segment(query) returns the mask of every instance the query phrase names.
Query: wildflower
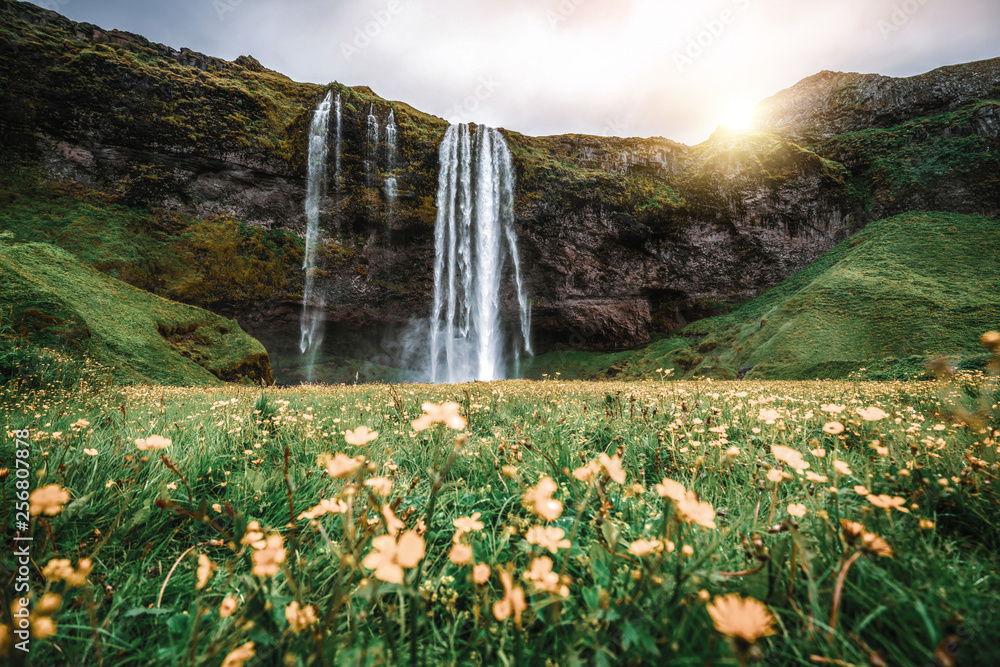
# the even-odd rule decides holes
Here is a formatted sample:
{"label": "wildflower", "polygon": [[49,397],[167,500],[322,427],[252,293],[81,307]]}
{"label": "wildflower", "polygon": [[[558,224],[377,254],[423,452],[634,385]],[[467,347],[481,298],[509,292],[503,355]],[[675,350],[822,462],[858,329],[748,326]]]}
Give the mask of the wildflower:
{"label": "wildflower", "polygon": [[464,543],[456,542],[453,545],[449,553],[449,560],[457,565],[467,565],[472,561],[473,553],[472,547]]}
{"label": "wildflower", "polygon": [[400,520],[396,516],[390,505],[384,505],[382,509],[382,513],[386,523],[388,534],[394,536],[398,534],[399,530],[405,528],[405,524]]}
{"label": "wildflower", "polygon": [[362,425],[353,430],[347,430],[344,434],[346,442],[352,445],[359,446],[364,446],[378,437],[378,431],[372,431],[366,426]]}
{"label": "wildflower", "polygon": [[576,478],[581,481],[588,481],[600,470],[600,466],[597,462],[592,460],[584,466],[575,469],[572,474]]}
{"label": "wildflower", "polygon": [[381,496],[388,496],[391,490],[393,483],[392,481],[384,477],[375,477],[367,479],[363,485],[371,487]]}
{"label": "wildflower", "polygon": [[484,528],[484,523],[478,520],[481,515],[481,512],[476,512],[470,517],[460,517],[453,520],[453,524],[457,531],[456,535],[481,530]]}
{"label": "wildflower", "polygon": [[273,576],[277,574],[280,564],[285,561],[286,551],[283,546],[283,538],[278,534],[268,536],[262,545],[258,542],[252,555],[253,566],[252,573],[257,576]]}
{"label": "wildflower", "polygon": [[363,457],[350,458],[341,453],[337,453],[326,465],[327,472],[331,477],[340,478],[347,477],[355,473],[361,466],[363,461]]}
{"label": "wildflower", "polygon": [[569,594],[568,584],[570,580],[565,576],[561,577],[556,573],[552,571],[552,560],[546,556],[534,558],[529,569],[523,576],[532,583],[536,589],[565,597]]}
{"label": "wildflower", "polygon": [[800,503],[790,503],[787,508],[789,515],[800,518],[806,515],[807,509],[805,505]]}
{"label": "wildflower", "polygon": [[879,408],[875,406],[857,410],[857,412],[865,421],[877,421],[889,416],[888,414]]}
{"label": "wildflower", "polygon": [[480,563],[474,566],[472,574],[474,582],[478,584],[483,584],[487,582],[490,575],[490,569],[488,565],[484,563]]}
{"label": "wildflower", "polygon": [[534,487],[529,487],[524,495],[524,500],[529,509],[548,521],[553,521],[561,515],[564,506],[560,501],[552,499],[552,495],[558,488],[557,483],[547,476],[541,479]]}
{"label": "wildflower", "polygon": [[873,556],[893,557],[893,551],[886,541],[879,536],[870,532],[866,531],[861,534],[861,541],[860,548],[866,553]]}
{"label": "wildflower", "polygon": [[81,429],[87,427],[92,423],[87,420],[82,418],[71,424],[71,428],[76,429]]}
{"label": "wildflower", "polygon": [[1000,332],[994,331],[988,331],[981,336],[980,343],[987,348],[995,351],[1000,350]]}
{"label": "wildflower", "polygon": [[681,551],[684,556],[689,558],[693,556],[694,550],[691,545],[688,544],[683,546]]}
{"label": "wildflower", "polygon": [[224,660],[221,667],[242,667],[249,660],[255,656],[254,641],[248,641],[229,653]]}
{"label": "wildflower", "polygon": [[223,600],[219,607],[219,614],[221,618],[227,618],[233,614],[238,606],[238,602],[235,597],[229,596]]}
{"label": "wildflower", "polygon": [[664,478],[661,483],[656,484],[655,488],[658,494],[662,497],[669,498],[677,503],[683,500],[686,494],[686,488],[681,484],[668,478]]}
{"label": "wildflower", "polygon": [[537,545],[547,549],[554,554],[561,548],[570,548],[571,544],[570,540],[564,539],[565,533],[563,529],[554,527],[546,527],[536,526],[529,529],[526,534],[525,538],[529,543]]}
{"label": "wildflower", "polygon": [[53,516],[62,511],[63,505],[70,500],[70,496],[69,492],[58,484],[50,484],[32,491],[29,497],[29,515],[36,516],[43,513],[47,515]]}
{"label": "wildflower", "polygon": [[788,447],[780,445],[772,445],[772,453],[776,459],[785,463],[797,471],[803,471],[811,465],[804,461],[801,454],[797,451]]}
{"label": "wildflower", "polygon": [[824,432],[835,435],[842,433],[846,429],[842,423],[834,421],[824,424],[823,429]]}
{"label": "wildflower", "polygon": [[861,485],[857,485],[852,488],[858,495],[869,496],[870,492],[865,486]]}
{"label": "wildflower", "polygon": [[768,480],[776,484],[784,480],[784,475],[782,471],[775,468],[768,471],[767,476],[766,474]]}
{"label": "wildflower", "polygon": [[263,533],[259,524],[255,519],[247,524],[244,535],[240,542],[243,545],[252,545],[262,541],[264,537]]}
{"label": "wildflower", "polygon": [[888,511],[894,509],[904,513],[909,513],[909,509],[905,508],[905,499],[901,497],[892,497],[884,494],[878,495],[869,494],[866,499],[873,505],[877,507],[882,508]]}
{"label": "wildflower", "polygon": [[811,449],[811,454],[818,458],[822,458],[826,456],[826,449],[822,448]]}
{"label": "wildflower", "polygon": [[714,519],[716,514],[712,505],[707,502],[699,501],[693,492],[689,492],[682,501],[677,503],[677,508],[678,516],[684,521],[697,524],[707,528],[717,528]]}
{"label": "wildflower", "polygon": [[521,617],[522,613],[527,607],[525,600],[523,589],[519,587],[513,587],[511,575],[507,572],[502,570],[500,573],[501,582],[504,589],[504,595],[502,599],[494,604],[492,608],[494,616],[497,621],[504,621],[513,614],[517,628],[521,628]]}
{"label": "wildflower", "polygon": [[729,594],[725,596],[716,596],[713,602],[705,606],[717,631],[747,645],[751,645],[761,638],[775,633],[773,616],[763,603],[753,598],[743,598],[737,594]]}
{"label": "wildflower", "polygon": [[662,541],[656,539],[648,541],[644,539],[640,539],[632,542],[628,549],[631,554],[638,556],[642,556],[663,551],[673,552],[675,545],[668,540],[665,545]]}
{"label": "wildflower", "polygon": [[759,412],[759,418],[764,421],[768,424],[773,424],[778,418],[780,414],[777,410],[761,408]]}
{"label": "wildflower", "polygon": [[321,499],[319,503],[308,510],[301,512],[297,519],[301,520],[302,518],[314,519],[329,513],[345,513],[348,508],[347,504],[341,500],[337,499]]}
{"label": "wildflower", "polygon": [[172,442],[170,439],[157,435],[152,435],[145,439],[136,439],[135,442],[138,449],[143,451],[164,449],[170,446]]}
{"label": "wildflower", "polygon": [[75,570],[68,559],[54,559],[49,561],[43,569],[42,574],[45,579],[52,582],[64,581],[72,587],[81,587],[86,583],[86,579],[92,569],[92,564],[91,560],[86,558],[79,561]]}
{"label": "wildflower", "polygon": [[413,530],[408,530],[400,535],[398,539],[389,534],[376,537],[372,540],[373,551],[366,555],[362,562],[364,567],[375,571],[374,576],[379,580],[391,583],[402,583],[403,577],[403,568],[414,568],[425,555],[425,540]]}
{"label": "wildflower", "polygon": [[60,608],[62,600],[62,596],[54,593],[45,593],[38,601],[35,605],[33,611],[37,614],[45,616],[51,616]]}
{"label": "wildflower", "polygon": [[828,481],[828,479],[826,476],[815,473],[812,471],[807,471],[806,476],[807,480],[813,482],[824,483]]}
{"label": "wildflower", "polygon": [[45,639],[54,636],[57,632],[56,622],[49,616],[39,616],[31,613],[31,637],[35,639]]}
{"label": "wildflower", "polygon": [[845,462],[838,460],[833,460],[833,466],[840,474],[847,475],[851,475],[852,472],[849,466]]}
{"label": "wildflower", "polygon": [[602,452],[599,456],[599,462],[612,480],[619,484],[623,484],[626,478],[626,474],[621,466],[621,460],[617,453],[612,457],[608,457],[607,454]]}
{"label": "wildflower", "polygon": [[215,571],[217,567],[205,554],[199,554],[198,559],[198,567],[196,573],[197,578],[196,589],[200,590],[204,588],[208,581]]}
{"label": "wildflower", "polygon": [[820,409],[831,414],[838,414],[845,409],[846,405],[828,404],[823,404]]}
{"label": "wildflower", "polygon": [[932,520],[924,519],[919,519],[919,528],[922,530],[929,530],[934,529],[936,523]]}
{"label": "wildflower", "polygon": [[285,609],[285,617],[289,624],[292,631],[297,634],[304,630],[317,621],[316,608],[314,605],[308,605],[304,607],[300,607],[297,601],[292,601]]}
{"label": "wildflower", "polygon": [[421,407],[425,413],[411,423],[415,431],[425,430],[435,423],[443,423],[448,427],[455,430],[462,430],[467,424],[467,420],[459,414],[459,404],[455,402],[446,402],[440,405],[429,402],[424,402]]}
{"label": "wildflower", "polygon": [[97,456],[99,453],[97,449],[90,448],[86,448],[82,451],[88,456]]}

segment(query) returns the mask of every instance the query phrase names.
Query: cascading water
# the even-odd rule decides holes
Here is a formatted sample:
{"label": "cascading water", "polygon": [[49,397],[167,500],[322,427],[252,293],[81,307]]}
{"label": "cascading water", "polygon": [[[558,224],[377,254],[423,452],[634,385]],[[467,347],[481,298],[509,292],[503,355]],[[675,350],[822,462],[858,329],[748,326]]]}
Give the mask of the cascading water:
{"label": "cascading water", "polygon": [[[306,230],[304,263],[305,281],[303,292],[303,308],[300,323],[300,351],[305,357],[307,381],[312,381],[314,363],[322,341],[322,315],[325,304],[323,297],[314,297],[316,250],[319,232],[319,211],[326,184],[327,140],[329,115],[331,104],[332,91],[330,91],[316,108],[311,124],[309,138],[307,184],[305,207],[307,226]],[[339,140],[336,152],[339,158]]]}
{"label": "cascading water", "polygon": [[395,175],[396,143],[397,128],[395,123],[393,110],[390,109],[386,127],[386,155],[387,161],[386,170],[388,174],[385,180],[384,186],[388,209],[390,218],[392,215],[394,202],[397,195],[397,181]]}
{"label": "cascading water", "polygon": [[504,263],[507,258],[511,259],[520,313],[520,340],[510,342],[517,363],[521,349],[530,354],[529,334],[530,320],[529,305],[522,288],[514,222],[514,174],[511,155],[502,135],[495,129],[478,126],[474,135],[467,124],[449,126],[439,150],[440,164],[435,232],[434,290],[430,330],[430,378],[432,382],[453,382],[502,379],[504,375],[504,344],[500,315],[500,294]]}
{"label": "cascading water", "polygon": [[335,168],[334,172],[335,178],[335,190],[339,196],[340,184],[341,161],[342,147],[342,111],[341,96],[339,92],[335,99],[335,118],[336,122],[335,151]]}
{"label": "cascading water", "polygon": [[367,187],[372,187],[374,183],[374,173],[377,168],[377,160],[379,141],[379,127],[378,120],[374,113],[374,108],[372,102],[367,119],[367,131],[366,138],[367,158],[365,162],[366,170],[366,183]]}

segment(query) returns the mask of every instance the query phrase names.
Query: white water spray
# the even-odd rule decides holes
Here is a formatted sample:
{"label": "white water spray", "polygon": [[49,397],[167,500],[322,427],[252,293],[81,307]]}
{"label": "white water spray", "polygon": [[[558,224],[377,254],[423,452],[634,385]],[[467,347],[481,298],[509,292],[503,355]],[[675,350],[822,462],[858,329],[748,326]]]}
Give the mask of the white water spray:
{"label": "white water spray", "polygon": [[371,103],[367,120],[367,131],[366,138],[367,158],[365,162],[366,170],[366,183],[367,187],[372,187],[374,183],[374,173],[377,168],[377,160],[379,141],[379,125],[378,120],[374,113],[373,103]]}
{"label": "white water spray", "polygon": [[384,187],[387,202],[387,206],[390,218],[392,218],[394,202],[397,195],[397,181],[395,175],[396,143],[397,127],[394,118],[394,111],[390,109],[386,127],[386,156],[387,160],[386,169],[388,175],[385,180]]}
{"label": "white water spray", "polygon": [[[305,207],[307,226],[306,230],[304,263],[305,281],[303,292],[303,307],[300,323],[300,351],[306,358],[306,374],[308,382],[312,380],[314,362],[322,342],[322,315],[325,304],[323,297],[314,298],[316,250],[319,232],[319,214],[320,202],[324,194],[326,181],[327,143],[328,124],[332,92],[330,91],[316,108],[310,127],[308,155],[307,184]],[[336,153],[339,159],[339,141]]]}
{"label": "white water spray", "polygon": [[513,265],[513,279],[519,304],[520,340],[510,341],[516,363],[522,350],[530,354],[530,320],[529,305],[522,288],[514,222],[514,174],[511,155],[502,135],[495,129],[478,126],[474,138],[467,124],[449,126],[439,150],[440,163],[435,234],[434,290],[430,332],[430,378],[432,382],[453,382],[502,379],[504,375],[504,343],[500,314],[500,295],[504,263],[509,257]]}

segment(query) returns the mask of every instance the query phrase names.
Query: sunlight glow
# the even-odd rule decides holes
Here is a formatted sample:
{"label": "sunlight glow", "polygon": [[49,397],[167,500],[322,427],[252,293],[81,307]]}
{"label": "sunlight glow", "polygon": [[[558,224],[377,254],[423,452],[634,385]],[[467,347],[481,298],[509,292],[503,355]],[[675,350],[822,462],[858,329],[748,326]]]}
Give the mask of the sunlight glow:
{"label": "sunlight glow", "polygon": [[746,130],[750,128],[753,118],[754,104],[750,103],[733,104],[723,111],[720,118],[720,124],[731,129],[738,130]]}

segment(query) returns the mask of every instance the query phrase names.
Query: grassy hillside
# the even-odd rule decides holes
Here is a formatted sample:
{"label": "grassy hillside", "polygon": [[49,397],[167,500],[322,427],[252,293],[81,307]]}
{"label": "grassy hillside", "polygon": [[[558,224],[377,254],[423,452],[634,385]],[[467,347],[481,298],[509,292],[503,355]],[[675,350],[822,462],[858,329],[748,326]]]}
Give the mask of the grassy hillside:
{"label": "grassy hillside", "polygon": [[222,381],[271,382],[271,373],[266,350],[255,340],[243,332],[236,323],[196,307],[175,303],[128,285],[81,264],[67,252],[51,245],[38,243],[12,244],[0,242],[0,306],[2,310],[0,346],[9,368],[0,367],[4,375],[16,379],[25,370],[10,361],[17,358],[17,350],[55,349],[67,352],[71,358],[88,357],[108,368],[114,379],[127,382],[140,381],[185,385],[219,385]]}
{"label": "grassy hillside", "polygon": [[945,213],[908,213],[876,222],[843,242],[807,268],[726,315],[693,322],[676,336],[657,341],[621,359],[599,354],[587,363],[575,363],[568,377],[655,377],[657,368],[673,369],[675,378],[704,376],[727,379],[739,376],[776,379],[840,378],[856,372],[870,378],[915,377],[926,373],[925,362],[942,355],[975,364],[982,354],[977,340],[981,332],[1000,325],[1000,236],[997,219]]}

